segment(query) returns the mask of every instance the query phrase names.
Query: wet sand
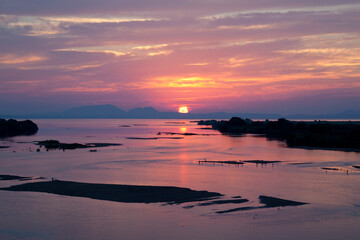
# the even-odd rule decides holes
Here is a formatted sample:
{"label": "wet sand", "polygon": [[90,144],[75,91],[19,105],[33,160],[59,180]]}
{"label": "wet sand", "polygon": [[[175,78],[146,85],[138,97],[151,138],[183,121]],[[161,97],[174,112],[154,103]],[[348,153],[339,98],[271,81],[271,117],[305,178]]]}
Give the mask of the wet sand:
{"label": "wet sand", "polygon": [[259,197],[259,201],[261,204],[265,204],[262,206],[254,206],[235,208],[231,209],[222,211],[215,212],[219,214],[228,213],[240,211],[245,211],[258,209],[271,208],[279,207],[296,206],[305,205],[309,203],[306,203],[294,201],[267,196],[260,195]]}
{"label": "wet sand", "polygon": [[13,191],[41,192],[67,196],[84,197],[94,199],[128,203],[157,203],[178,204],[188,202],[208,200],[222,196],[222,194],[214,192],[192,190],[188,188],[161,186],[124,185],[106,184],[101,184],[85,183],[66,181],[56,180],[52,181],[28,183],[20,185],[13,186],[6,188],[0,188],[0,190]]}

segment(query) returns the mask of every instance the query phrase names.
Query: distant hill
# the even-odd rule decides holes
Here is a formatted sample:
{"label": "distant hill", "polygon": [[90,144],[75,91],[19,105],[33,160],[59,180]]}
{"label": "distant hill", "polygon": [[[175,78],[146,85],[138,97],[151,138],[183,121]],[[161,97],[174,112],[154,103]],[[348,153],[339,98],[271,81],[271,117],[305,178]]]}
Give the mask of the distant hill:
{"label": "distant hill", "polygon": [[108,104],[104,105],[91,105],[72,108],[62,112],[58,112],[38,114],[16,115],[0,115],[0,117],[4,118],[27,119],[31,118],[34,119],[108,119],[182,119],[228,119],[232,117],[237,117],[253,119],[253,120],[260,119],[276,119],[280,118],[293,119],[360,119],[360,111],[346,111],[336,114],[311,115],[307,114],[285,115],[277,114],[255,113],[228,113],[224,112],[204,113],[193,113],[183,114],[176,112],[158,112],[155,108],[151,107],[135,108],[128,111],[125,111],[113,105]]}
{"label": "distant hill", "polygon": [[152,107],[146,107],[142,108],[137,108],[131,109],[131,110],[127,112],[127,114],[129,117],[140,118],[151,118],[155,116],[159,115],[159,112],[155,109]]}
{"label": "distant hill", "polygon": [[69,109],[60,114],[60,116],[67,118],[119,118],[125,116],[126,112],[124,110],[120,109],[113,105],[107,104],[105,105],[93,105],[85,106],[74,108]]}

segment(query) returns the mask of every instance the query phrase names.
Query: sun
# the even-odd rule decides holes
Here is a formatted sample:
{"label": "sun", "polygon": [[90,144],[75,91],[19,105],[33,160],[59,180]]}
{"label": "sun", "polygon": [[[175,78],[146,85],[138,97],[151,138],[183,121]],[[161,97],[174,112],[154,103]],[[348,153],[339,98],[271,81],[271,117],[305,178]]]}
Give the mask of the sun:
{"label": "sun", "polygon": [[181,106],[180,108],[179,106],[178,112],[181,113],[188,113],[188,107],[186,106]]}

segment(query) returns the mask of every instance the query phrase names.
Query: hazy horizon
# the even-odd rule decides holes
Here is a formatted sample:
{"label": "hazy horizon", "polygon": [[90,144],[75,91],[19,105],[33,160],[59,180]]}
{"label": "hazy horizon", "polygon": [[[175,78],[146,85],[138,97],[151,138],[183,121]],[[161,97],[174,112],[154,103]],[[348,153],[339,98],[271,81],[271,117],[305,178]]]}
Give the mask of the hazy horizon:
{"label": "hazy horizon", "polygon": [[[32,118],[39,116],[42,118],[59,118],[68,117],[76,119],[77,117],[82,118],[103,118],[107,116],[113,118],[117,116],[124,118],[132,118],[137,117],[151,119],[151,115],[156,119],[170,119],[174,117],[180,119],[181,115],[185,119],[190,117],[194,119],[198,117],[209,118],[226,119],[233,116],[247,118],[256,118],[254,119],[262,118],[297,117],[328,117],[336,119],[355,119],[360,118],[360,111],[348,110],[340,112],[329,112],[320,114],[300,113],[287,114],[275,112],[258,112],[254,111],[244,112],[227,112],[223,111],[213,112],[196,112],[189,109],[189,113],[179,113],[178,109],[167,111],[162,111],[150,106],[127,109],[123,109],[111,104],[103,104],[99,105],[87,105],[69,108],[64,110],[60,109],[52,109],[52,111],[46,112],[42,111],[38,112],[39,109],[31,109],[27,112],[21,111],[22,112],[6,113],[0,112],[0,117],[28,117]],[[91,115],[94,117],[89,117]]]}

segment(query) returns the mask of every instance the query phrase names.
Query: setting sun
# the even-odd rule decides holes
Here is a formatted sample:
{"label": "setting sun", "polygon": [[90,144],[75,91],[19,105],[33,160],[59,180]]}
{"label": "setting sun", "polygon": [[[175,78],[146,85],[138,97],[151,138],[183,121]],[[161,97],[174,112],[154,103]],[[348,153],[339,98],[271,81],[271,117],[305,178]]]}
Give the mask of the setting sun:
{"label": "setting sun", "polygon": [[188,113],[188,107],[184,106],[181,107],[180,106],[178,112],[181,113]]}

